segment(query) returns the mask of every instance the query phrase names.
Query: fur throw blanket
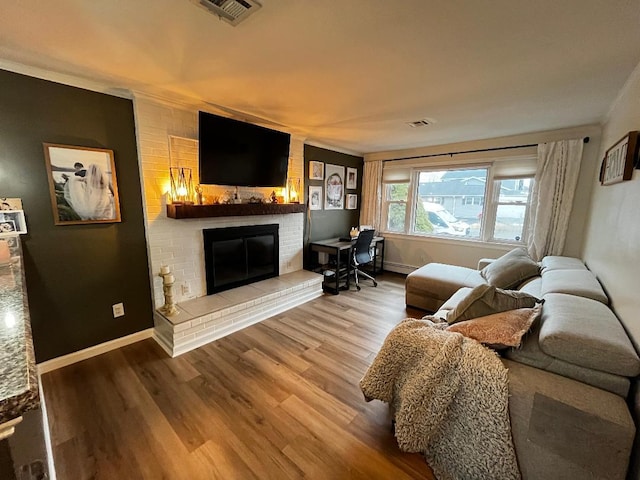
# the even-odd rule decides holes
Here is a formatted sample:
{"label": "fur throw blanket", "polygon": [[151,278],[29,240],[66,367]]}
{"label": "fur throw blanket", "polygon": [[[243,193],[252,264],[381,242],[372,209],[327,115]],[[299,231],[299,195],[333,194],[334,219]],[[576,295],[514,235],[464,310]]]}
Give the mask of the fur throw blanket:
{"label": "fur throw blanket", "polygon": [[442,330],[429,320],[406,319],[392,330],[360,383],[361,390],[367,400],[376,399],[389,403],[395,414],[395,432],[400,449],[409,452],[422,452],[439,480],[458,479],[519,479],[520,475],[512,441],[508,409],[508,388],[507,371],[496,354],[475,341],[456,333]]}

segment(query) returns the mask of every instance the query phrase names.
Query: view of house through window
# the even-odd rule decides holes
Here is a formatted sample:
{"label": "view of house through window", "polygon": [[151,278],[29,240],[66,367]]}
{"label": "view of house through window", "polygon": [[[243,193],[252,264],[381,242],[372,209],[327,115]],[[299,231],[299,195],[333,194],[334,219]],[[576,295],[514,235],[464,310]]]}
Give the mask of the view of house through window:
{"label": "view of house through window", "polygon": [[413,169],[409,182],[398,183],[390,182],[384,185],[385,192],[383,210],[386,216],[386,231],[419,235],[430,235],[504,242],[521,243],[526,240],[526,229],[530,198],[530,191],[533,180],[532,176],[512,178],[499,178],[490,183],[492,166],[468,168],[452,168],[437,170]]}
{"label": "view of house through window", "polygon": [[[420,215],[416,215],[416,222],[414,226],[414,233],[446,234],[444,235],[476,237],[480,235],[482,217],[483,201],[485,193],[487,174],[487,168],[465,170],[452,170],[422,171],[418,173],[417,212],[422,208],[426,213],[430,226],[425,230],[419,226],[418,221]],[[465,200],[471,197],[478,200],[470,202]],[[435,202],[431,199],[440,200]]]}

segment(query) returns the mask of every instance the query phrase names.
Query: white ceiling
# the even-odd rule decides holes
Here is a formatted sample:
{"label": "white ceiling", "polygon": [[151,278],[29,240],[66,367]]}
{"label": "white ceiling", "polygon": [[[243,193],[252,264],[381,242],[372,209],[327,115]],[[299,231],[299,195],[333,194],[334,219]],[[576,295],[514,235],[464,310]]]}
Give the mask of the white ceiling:
{"label": "white ceiling", "polygon": [[[281,128],[307,137],[310,141],[359,153],[432,145],[597,123],[603,120],[607,110],[640,59],[640,0],[262,0],[263,8],[234,28],[188,0],[55,0],[0,0],[0,59],[101,82],[109,86],[168,97],[184,96],[262,118]],[[431,126],[413,129],[404,123],[425,118],[436,120]]]}

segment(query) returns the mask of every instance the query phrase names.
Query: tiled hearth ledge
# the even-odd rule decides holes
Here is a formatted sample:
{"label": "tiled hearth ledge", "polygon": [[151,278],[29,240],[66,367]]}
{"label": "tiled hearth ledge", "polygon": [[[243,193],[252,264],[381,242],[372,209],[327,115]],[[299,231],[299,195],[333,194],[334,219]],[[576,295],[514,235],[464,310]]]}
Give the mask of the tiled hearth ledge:
{"label": "tiled hearth ledge", "polygon": [[304,270],[265,280],[215,294],[190,300],[177,305],[179,313],[168,317],[157,311],[154,314],[154,331],[156,339],[169,355],[175,357],[246,327],[309,301],[322,295],[322,275]]}

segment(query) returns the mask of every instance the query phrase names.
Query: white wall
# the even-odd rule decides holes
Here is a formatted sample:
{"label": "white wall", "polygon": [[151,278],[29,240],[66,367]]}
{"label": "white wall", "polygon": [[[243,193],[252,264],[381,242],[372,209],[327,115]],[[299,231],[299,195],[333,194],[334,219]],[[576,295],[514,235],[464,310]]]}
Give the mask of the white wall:
{"label": "white wall", "polygon": [[[637,291],[640,278],[640,171],[635,169],[632,180],[609,186],[600,186],[597,170],[592,177],[593,192],[585,239],[584,258],[590,268],[597,276],[606,289],[614,310],[636,342],[640,344],[640,296]],[[598,159],[604,158],[604,152],[630,131],[640,130],[640,64],[639,64],[611,108],[603,128],[602,143]]]}
{"label": "white wall", "polygon": [[[611,306],[632,338],[637,350],[640,345],[640,296],[638,292],[638,282],[640,275],[640,171],[635,170],[632,179],[615,185],[601,186],[596,172],[592,177],[593,191],[584,246],[584,258],[590,269],[596,274],[603,285],[611,301]],[[612,106],[603,127],[602,140],[599,158],[603,159],[605,151],[630,131],[640,130],[640,63],[632,74]],[[629,478],[640,479],[640,446],[637,434],[631,458]],[[632,392],[632,412],[637,425],[640,418],[640,390],[636,379]]]}
{"label": "white wall", "polygon": [[[572,138],[590,137],[589,143],[585,144],[583,156],[565,248],[565,255],[579,257],[582,251],[585,225],[587,220],[594,174],[599,168],[600,126],[584,126],[574,128],[526,134],[514,136],[429,147],[377,153],[365,155],[365,161],[382,160],[476,150],[492,148],[533,144]],[[512,249],[513,245],[504,245],[490,244],[477,241],[386,235],[385,269],[407,273],[427,263],[435,262],[446,263],[475,268],[480,258],[495,258]]]}
{"label": "white wall", "polygon": [[[164,304],[161,279],[158,275],[161,265],[169,265],[176,278],[174,293],[176,302],[189,298],[206,295],[206,287],[202,233],[203,228],[215,228],[272,223],[279,223],[280,274],[284,274],[302,269],[303,230],[304,214],[266,215],[178,220],[166,217],[167,193],[169,189],[169,165],[193,168],[194,183],[197,183],[197,144],[198,132],[197,107],[168,102],[137,95],[134,102],[141,174],[143,184],[144,206],[154,303],[156,308]],[[292,136],[289,163],[289,176],[302,178],[303,166],[303,139]],[[241,189],[239,193],[242,199],[258,193],[269,194],[270,189]],[[224,189],[208,188],[207,195],[224,194]],[[188,286],[189,293],[183,294],[182,285]]]}

